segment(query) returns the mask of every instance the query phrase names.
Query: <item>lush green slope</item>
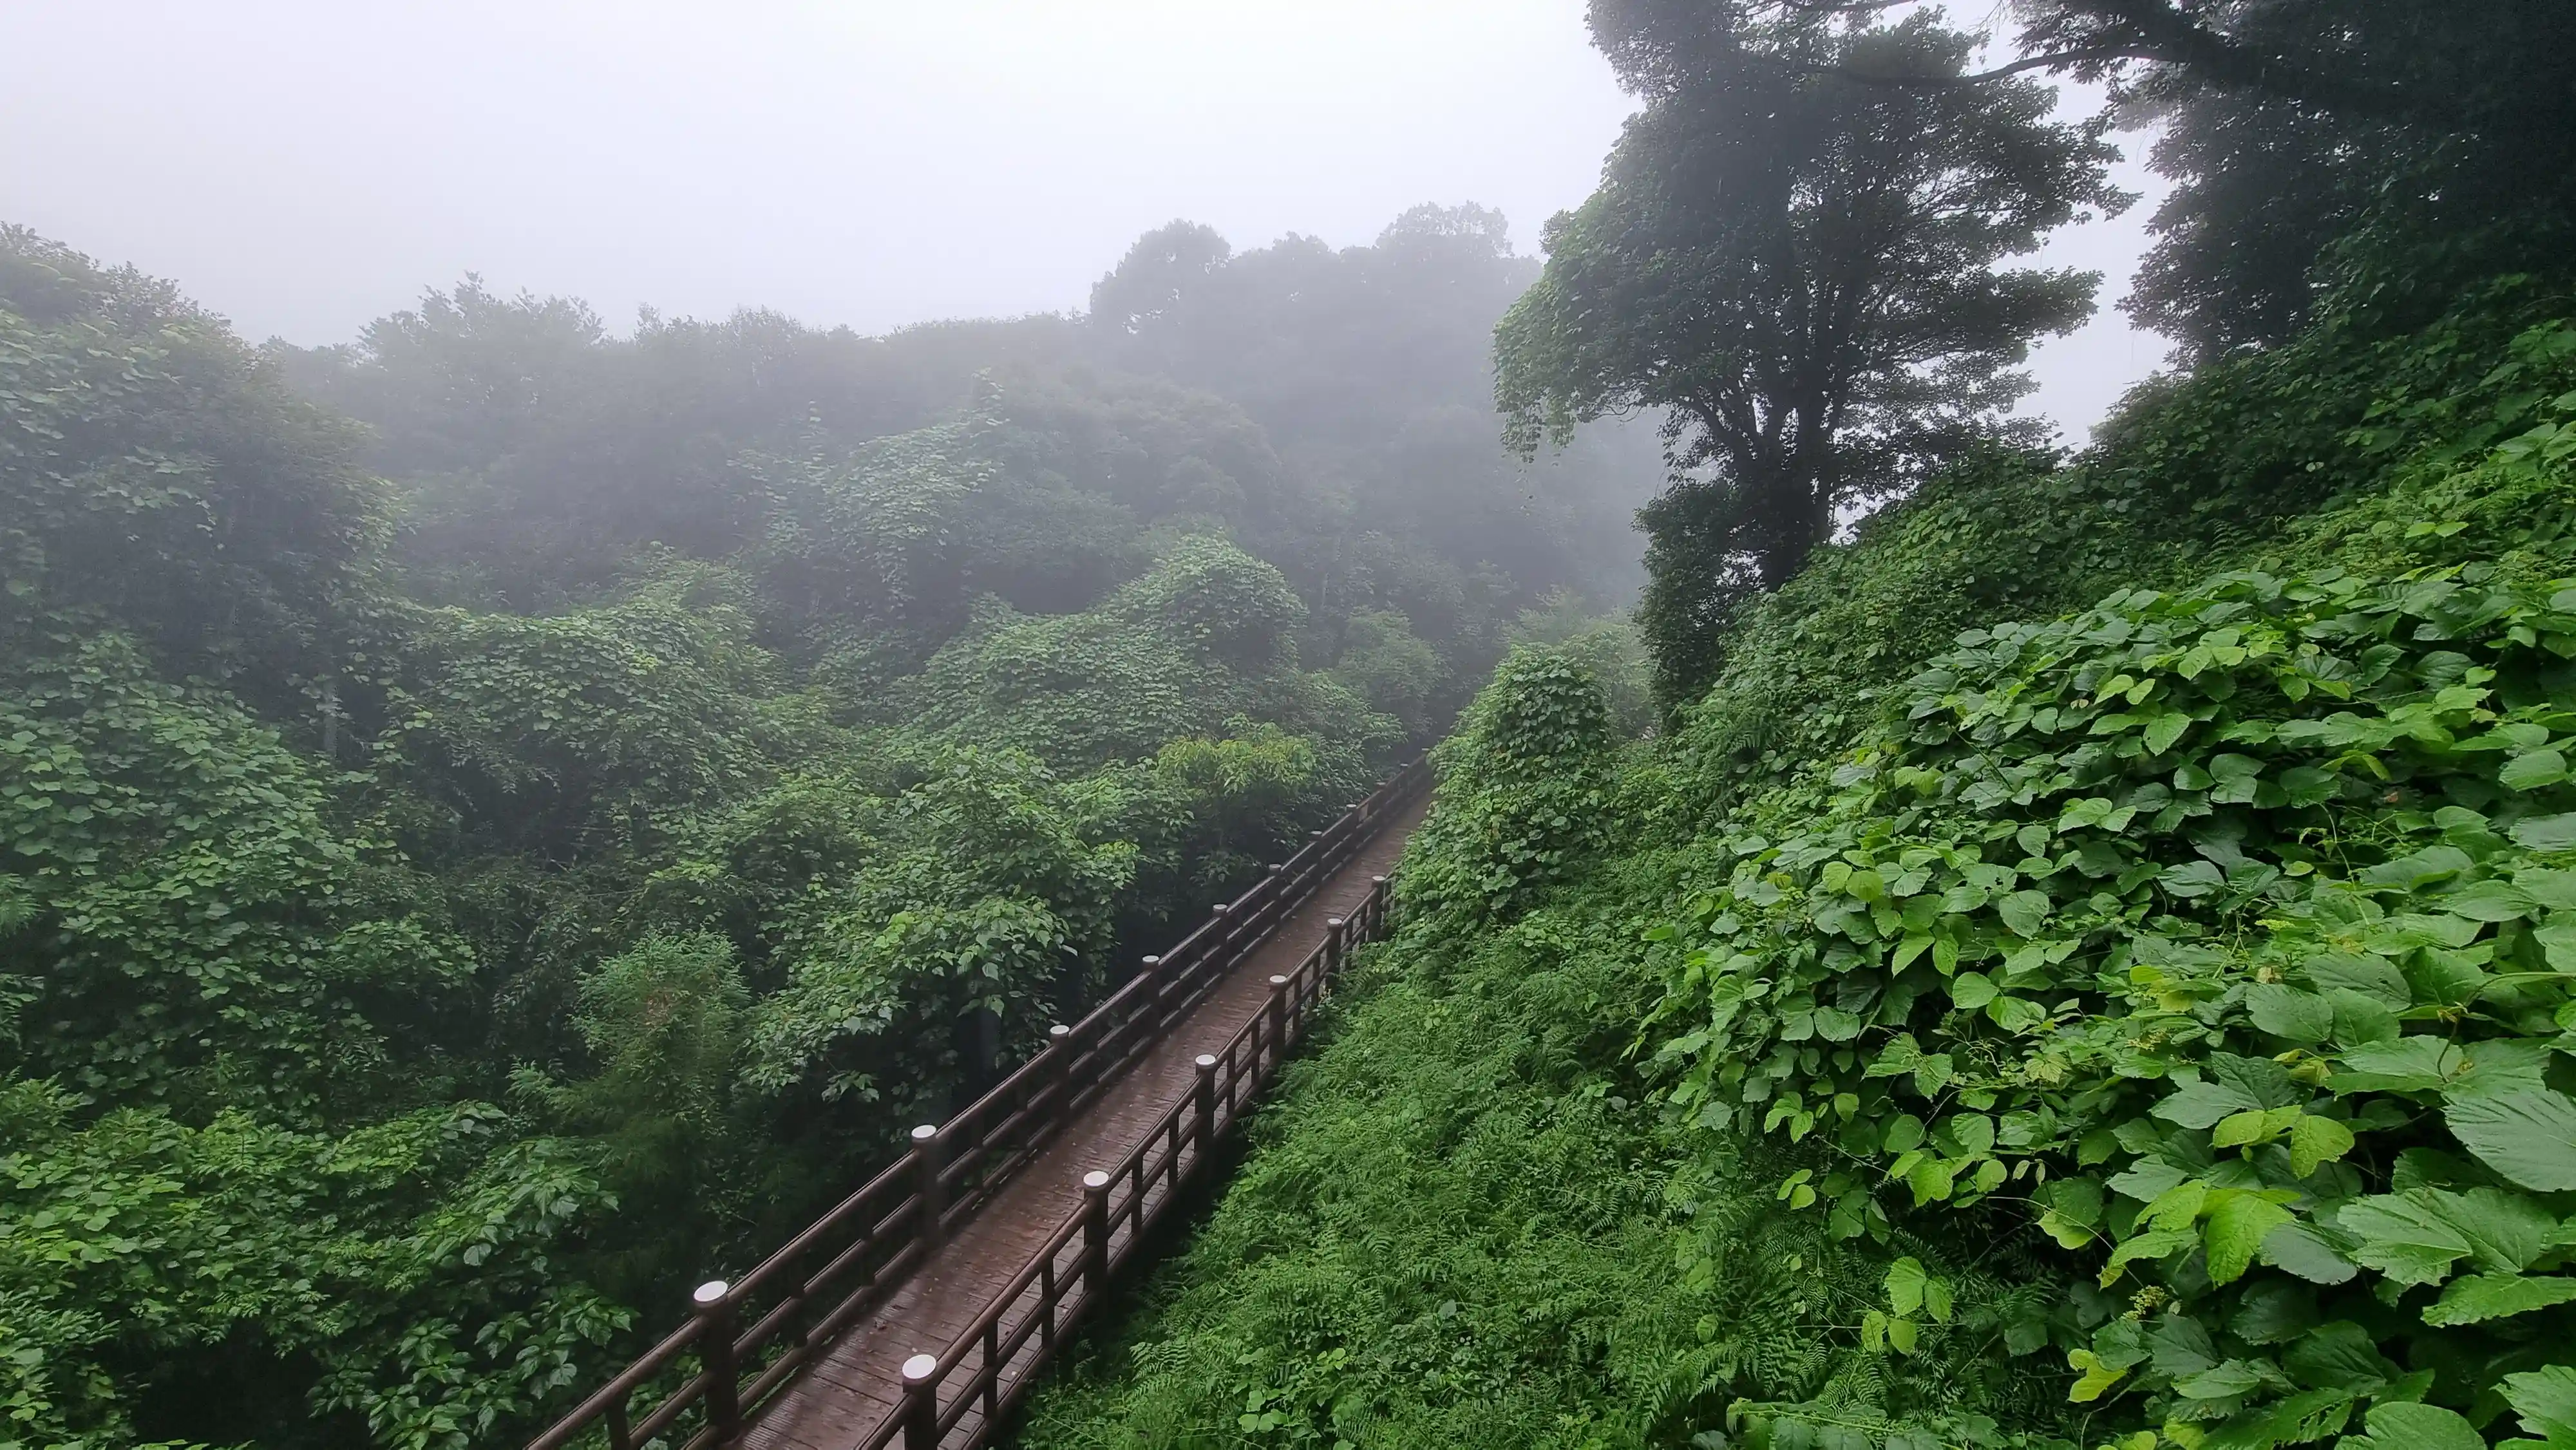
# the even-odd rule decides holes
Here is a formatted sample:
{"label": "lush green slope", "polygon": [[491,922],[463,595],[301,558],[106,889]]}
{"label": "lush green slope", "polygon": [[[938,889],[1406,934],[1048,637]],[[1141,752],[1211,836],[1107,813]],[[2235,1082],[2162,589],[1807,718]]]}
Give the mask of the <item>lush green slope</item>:
{"label": "lush green slope", "polygon": [[1518,656],[1445,749],[1442,796],[1406,867],[1410,918],[1191,1249],[1030,1415],[1028,1444],[2095,1444],[2456,1443],[2567,1433],[2565,1267],[2570,1177],[2563,950],[2571,677],[2576,341],[2557,301],[2516,282],[2477,295],[2419,334],[2374,338],[2339,323],[2143,398],[2080,460],[1998,456],[1958,470],[1825,555],[1731,635],[1725,674],[1667,738],[1616,748],[1567,663]]}
{"label": "lush green slope", "polygon": [[[1304,256],[1306,279],[1254,276],[1175,370],[1225,362],[1290,443],[1340,438],[1330,474],[1230,400],[1101,364],[1113,352],[1155,371],[1154,333],[1051,317],[861,339],[758,315],[609,336],[579,305],[459,289],[376,325],[354,349],[251,349],[169,286],[0,226],[0,1447],[516,1444],[668,1328],[706,1272],[755,1261],[1106,990],[1209,900],[1231,894],[1429,737],[1501,649],[1516,611],[1603,581],[1601,561],[1511,508],[1520,472],[1484,430],[1386,454],[1484,384],[1483,335],[1524,271],[1493,234],[1445,236],[1437,215],[1373,248]],[[1413,392],[1315,396],[1314,379],[1264,393],[1265,324],[1388,363]],[[1422,297],[1409,314],[1284,306],[1320,272]],[[1615,652],[1615,636],[1558,608],[1533,625]],[[1642,477],[1613,461],[1562,471],[1612,495]]]}

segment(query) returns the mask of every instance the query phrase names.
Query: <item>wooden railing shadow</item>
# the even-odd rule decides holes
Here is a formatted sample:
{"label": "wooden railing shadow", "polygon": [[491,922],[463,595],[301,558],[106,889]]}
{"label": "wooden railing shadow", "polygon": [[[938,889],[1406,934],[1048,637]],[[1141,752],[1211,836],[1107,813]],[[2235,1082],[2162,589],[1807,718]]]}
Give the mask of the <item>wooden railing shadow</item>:
{"label": "wooden railing shadow", "polygon": [[[530,1450],[599,1444],[618,1450],[657,1445],[709,1450],[735,1442],[750,1416],[916,1267],[997,1188],[1099,1099],[1281,923],[1373,841],[1389,818],[1429,788],[1428,759],[1417,759],[1159,957],[1076,1023],[1051,1029],[1051,1043],[947,1122],[913,1129],[911,1149],[740,1278],[699,1285],[686,1321],[528,1445]],[[1210,1147],[1267,1084],[1350,950],[1383,929],[1387,891],[1381,876],[1363,902],[1289,975],[1274,978],[1271,1002],[1221,1053],[1201,1058],[1198,1087],[1121,1162],[1086,1179],[1084,1209],[1051,1235],[967,1336],[906,1366],[905,1410],[868,1444],[874,1450],[903,1435],[908,1450],[926,1450],[965,1426],[967,1443],[979,1443],[1082,1308],[1094,1302],[1184,1181],[1209,1159]]]}

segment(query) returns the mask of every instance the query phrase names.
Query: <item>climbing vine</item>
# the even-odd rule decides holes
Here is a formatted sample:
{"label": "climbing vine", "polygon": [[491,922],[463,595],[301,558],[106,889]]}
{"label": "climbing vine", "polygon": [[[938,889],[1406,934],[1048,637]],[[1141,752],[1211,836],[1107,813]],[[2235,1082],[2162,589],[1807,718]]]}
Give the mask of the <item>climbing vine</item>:
{"label": "climbing vine", "polygon": [[[2393,576],[2224,574],[2184,593],[2125,592],[2070,620],[1971,632],[1906,686],[1894,725],[1813,786],[1821,811],[1775,800],[1778,836],[1747,829],[1724,843],[1734,867],[1654,935],[1672,950],[1672,989],[1650,1025],[1672,1108],[1706,1130],[1741,1129],[1813,1146],[1814,1162],[1779,1184],[1781,1199],[1854,1238],[1919,1213],[1968,1214],[2045,1233],[2084,1276],[2073,1295],[2007,1331],[2014,1353],[2063,1352],[2079,1403],[2122,1397],[2177,1444],[2244,1448],[2310,1441],[2368,1416],[2372,1445],[2474,1430],[2460,1410],[2418,1404],[2440,1371],[2481,1421],[2509,1409],[2539,1436],[2566,1422],[2576,1372],[2559,1362],[2576,1290],[2563,1218],[2576,1188],[2576,1105],[2561,1049],[2576,1041],[2576,703],[2576,584],[2512,584],[2472,565]],[[1942,1331],[1940,1305],[1899,1290],[1887,1319],[1895,1349]]]}

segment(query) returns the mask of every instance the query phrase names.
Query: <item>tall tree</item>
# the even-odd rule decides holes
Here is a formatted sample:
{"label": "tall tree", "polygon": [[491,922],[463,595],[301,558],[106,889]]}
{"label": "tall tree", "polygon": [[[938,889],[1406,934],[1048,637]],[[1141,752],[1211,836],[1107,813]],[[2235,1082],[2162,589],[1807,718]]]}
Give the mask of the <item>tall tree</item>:
{"label": "tall tree", "polygon": [[[2562,271],[2576,227],[2576,8],[2558,0],[2053,0],[2020,0],[2020,58],[1969,79],[1986,80],[2045,70],[2107,84],[2127,125],[2161,125],[2151,164],[2176,185],[2148,227],[2157,240],[2124,306],[2143,322],[2175,339],[2191,361],[2282,341],[2308,323],[2322,295],[2340,294],[2343,313],[2397,329],[2419,325],[2467,284],[2502,271]],[[1739,16],[1894,10],[1898,0],[1741,0],[1721,8]],[[1957,86],[1961,76],[1876,66],[1855,72],[1878,84]]]}
{"label": "tall tree", "polygon": [[1595,0],[1594,38],[1644,105],[1612,152],[1601,187],[1582,207],[1549,222],[1546,271],[1497,329],[1498,391],[1510,439],[1525,452],[1605,414],[1662,407],[1673,487],[1644,510],[1650,579],[1641,615],[1667,702],[1693,692],[1716,670],[1716,627],[1742,597],[1792,576],[1845,509],[1889,498],[1970,441],[2005,428],[2000,411],[2029,386],[2015,368],[2033,337],[2069,330],[2090,314],[2097,273],[1998,267],[2089,206],[2116,212],[2129,199],[2108,186],[2101,126],[2051,123],[2053,91],[2038,82],[1889,86],[1871,75],[1965,77],[1973,41],[1923,15],[1885,26],[1837,15],[1769,14],[1660,0]]}
{"label": "tall tree", "polygon": [[2162,122],[2152,165],[2177,185],[2149,226],[2157,239],[2126,306],[2142,322],[2176,339],[2194,360],[2283,341],[2312,318],[2319,297],[2334,290],[2398,328],[2418,325],[2466,283],[2502,270],[2561,270],[2576,228],[2576,7],[2554,0],[2235,0],[2180,8],[2169,0],[2047,0],[2028,9],[2027,58],[2112,82],[2132,122]]}

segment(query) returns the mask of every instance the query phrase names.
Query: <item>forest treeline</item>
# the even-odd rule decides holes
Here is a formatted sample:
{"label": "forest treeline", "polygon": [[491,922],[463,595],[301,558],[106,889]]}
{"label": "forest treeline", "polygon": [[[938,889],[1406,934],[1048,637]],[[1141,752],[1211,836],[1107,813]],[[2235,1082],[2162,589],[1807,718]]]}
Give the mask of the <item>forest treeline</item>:
{"label": "forest treeline", "polygon": [[670,1325],[698,1277],[756,1259],[887,1160],[908,1125],[940,1118],[1423,745],[1516,638],[1563,640],[1616,671],[1642,662],[1614,608],[1636,585],[1627,517],[1661,477],[1650,432],[1525,463],[1493,428],[1489,330],[1535,273],[1490,211],[1418,207],[1362,248],[1295,238],[1239,255],[1207,228],[1180,223],[1144,236],[1080,315],[937,324],[870,338],[759,313],[611,330],[577,300],[499,295],[471,277],[331,348],[251,347],[176,288],[16,228],[0,233],[0,1303],[0,1446],[483,1446],[523,1439]]}
{"label": "forest treeline", "polygon": [[[1546,269],[1497,330],[1499,395],[1514,442],[1537,450],[1625,407],[1661,406],[1677,481],[1643,510],[1650,576],[1641,609],[1664,729],[1642,741],[1617,725],[1593,672],[1560,650],[1513,651],[1438,751],[1439,794],[1397,877],[1403,926],[1363,964],[1324,1049],[1297,1069],[1197,1239],[1032,1407],[1023,1445],[1510,1446],[1802,1450],[2471,1450],[2576,1446],[2576,524],[2575,9],[2395,0],[2033,0],[2011,7],[2015,51],[1988,63],[1947,18],[1909,6],[1594,0],[1592,35],[1641,104],[1589,201],[1549,224]],[[2105,142],[2143,122],[2171,191],[2126,307],[2181,345],[2180,367],[2140,388],[2073,454],[2011,424],[2022,347],[2084,315],[2096,283],[2026,261],[2051,227],[2124,203],[2104,185]],[[2106,81],[2116,110],[2090,125],[2052,121],[2044,74]]]}
{"label": "forest treeline", "polygon": [[[1592,38],[1638,104],[1590,196],[1518,258],[1490,212],[1421,207],[1357,249],[1291,239],[1246,253],[1185,222],[1146,234],[1073,316],[934,325],[869,339],[761,314],[610,329],[579,303],[449,286],[337,348],[251,347],[173,288],[16,229],[0,240],[0,1447],[505,1446],[623,1363],[709,1267],[750,1261],[1426,740],[1442,782],[1401,872],[1399,933],[1369,953],[1194,1241],[1036,1397],[1015,1435],[1032,1446],[1522,1446],[1793,1450],[2467,1450],[2576,1443],[2576,151],[2576,7],[2535,0],[2023,0],[1992,18],[1862,0],[1592,0]],[[2180,350],[2075,452],[2014,418],[2031,346],[2091,316],[2105,279],[2039,260],[2053,232],[2132,204],[2108,180],[2116,146],[2141,143],[2172,187],[2125,307]],[[2070,118],[2051,79],[2102,82],[2112,109]]]}

